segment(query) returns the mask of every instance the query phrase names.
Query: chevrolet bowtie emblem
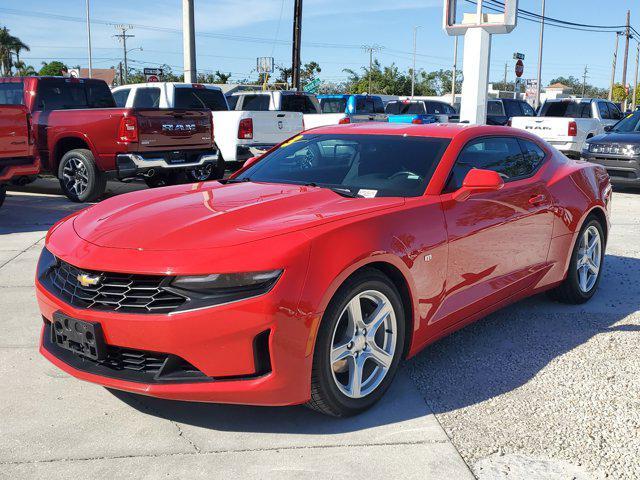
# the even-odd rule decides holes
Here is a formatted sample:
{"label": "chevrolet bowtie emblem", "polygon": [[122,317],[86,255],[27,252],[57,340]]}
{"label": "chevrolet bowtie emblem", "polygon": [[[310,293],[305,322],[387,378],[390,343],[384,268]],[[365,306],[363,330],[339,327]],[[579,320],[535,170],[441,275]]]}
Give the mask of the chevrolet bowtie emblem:
{"label": "chevrolet bowtie emblem", "polygon": [[89,274],[83,273],[77,275],[77,279],[80,284],[84,287],[95,286],[99,284],[101,280],[101,276],[94,276]]}

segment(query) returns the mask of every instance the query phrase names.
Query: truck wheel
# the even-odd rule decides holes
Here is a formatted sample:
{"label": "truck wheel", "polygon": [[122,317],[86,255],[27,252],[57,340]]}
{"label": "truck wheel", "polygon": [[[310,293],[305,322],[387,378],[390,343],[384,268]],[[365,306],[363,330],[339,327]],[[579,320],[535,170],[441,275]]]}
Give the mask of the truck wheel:
{"label": "truck wheel", "polygon": [[75,202],[90,202],[100,197],[104,192],[106,188],[106,175],[98,169],[93,155],[90,150],[84,149],[78,149],[67,152],[61,159],[58,171],[58,176],[62,190],[69,199]]}
{"label": "truck wheel", "polygon": [[176,185],[184,182],[184,173],[176,171],[162,171],[151,177],[145,177],[145,182],[149,188],[155,188],[167,186]]}
{"label": "truck wheel", "polygon": [[6,185],[0,185],[0,208],[2,205],[6,197]]}
{"label": "truck wheel", "polygon": [[200,167],[195,168],[186,172],[187,180],[190,182],[202,182],[210,180],[215,180],[223,178],[225,171],[225,165],[224,160],[220,160],[217,164],[206,164]]}

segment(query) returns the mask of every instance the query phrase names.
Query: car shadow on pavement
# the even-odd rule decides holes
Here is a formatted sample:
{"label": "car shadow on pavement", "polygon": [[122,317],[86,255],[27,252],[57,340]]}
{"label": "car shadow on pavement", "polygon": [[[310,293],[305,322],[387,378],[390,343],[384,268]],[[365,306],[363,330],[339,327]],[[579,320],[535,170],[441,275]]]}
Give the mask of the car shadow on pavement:
{"label": "car shadow on pavement", "polygon": [[509,392],[525,384],[550,362],[600,334],[616,331],[631,334],[640,332],[640,323],[625,323],[625,318],[640,310],[640,259],[613,255],[606,255],[605,268],[598,293],[584,305],[565,305],[551,301],[545,294],[522,301],[497,312],[430,346],[409,362],[410,375],[423,394],[427,403],[436,414],[448,412],[473,405]]}
{"label": "car shadow on pavement", "polygon": [[[624,332],[640,332],[640,325],[617,323],[640,309],[640,279],[636,276],[640,268],[640,259],[610,255],[605,259],[605,270],[598,293],[587,304],[576,306],[554,303],[542,294],[506,308],[432,345],[407,363],[385,397],[370,411],[349,419],[334,419],[323,416],[303,407],[273,408],[170,401],[115,391],[110,392],[129,405],[145,413],[178,422],[216,430],[289,433],[323,435],[355,431],[404,421],[430,414],[429,407],[436,414],[472,405],[513,390],[526,383],[551,361],[601,333],[614,330]],[[421,387],[427,406],[415,397],[421,397],[408,377],[408,372]]]}
{"label": "car shadow on pavement", "polygon": [[175,401],[166,400],[109,389],[112,394],[130,406],[144,413],[180,423],[221,431],[292,434],[330,435],[364,430],[385,425],[395,424],[422,417],[431,413],[424,401],[408,377],[406,369],[402,368],[387,393],[376,405],[366,412],[357,416],[343,419],[329,417],[302,406],[280,407],[263,407]]}

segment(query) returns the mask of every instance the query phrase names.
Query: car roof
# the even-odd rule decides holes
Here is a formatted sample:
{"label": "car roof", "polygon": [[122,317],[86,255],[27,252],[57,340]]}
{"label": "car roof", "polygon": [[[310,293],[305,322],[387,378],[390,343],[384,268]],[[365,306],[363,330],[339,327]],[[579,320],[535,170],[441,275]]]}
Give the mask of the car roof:
{"label": "car roof", "polygon": [[139,87],[154,87],[158,88],[162,85],[170,85],[176,87],[191,87],[194,85],[200,85],[203,87],[208,89],[221,91],[220,87],[214,85],[203,83],[171,82],[145,82],[143,83],[127,84],[118,86],[113,88],[113,90],[118,89],[124,88]]}
{"label": "car roof", "polygon": [[380,135],[389,135],[440,138],[445,138],[452,139],[463,132],[468,132],[473,131],[477,136],[488,135],[502,135],[513,136],[517,131],[510,127],[478,125],[461,123],[439,123],[418,125],[414,124],[391,123],[377,122],[365,122],[343,125],[334,125],[314,128],[303,133],[324,134]]}

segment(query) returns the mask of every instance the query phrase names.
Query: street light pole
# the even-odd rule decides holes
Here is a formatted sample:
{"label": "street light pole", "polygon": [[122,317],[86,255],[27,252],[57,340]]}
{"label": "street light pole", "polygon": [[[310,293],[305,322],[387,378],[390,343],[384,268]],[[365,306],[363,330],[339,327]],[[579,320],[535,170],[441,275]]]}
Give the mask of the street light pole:
{"label": "street light pole", "polygon": [[415,91],[416,64],[416,59],[417,37],[417,31],[419,27],[420,26],[414,26],[413,43],[413,62],[411,90],[411,97],[413,98]]}
{"label": "street light pole", "polygon": [[184,81],[187,83],[193,83],[197,82],[195,32],[194,17],[194,0],[183,0],[183,51],[184,73]]}
{"label": "street light pole", "polygon": [[92,49],[91,38],[90,15],[90,0],[86,0],[86,23],[88,43],[88,64],[89,78],[92,78]]}
{"label": "street light pole", "polygon": [[542,0],[541,11],[541,24],[540,28],[539,49],[538,67],[537,74],[537,87],[535,105],[537,109],[540,105],[540,99],[542,86],[541,77],[542,66],[543,48],[544,31],[545,21],[545,0]]}

